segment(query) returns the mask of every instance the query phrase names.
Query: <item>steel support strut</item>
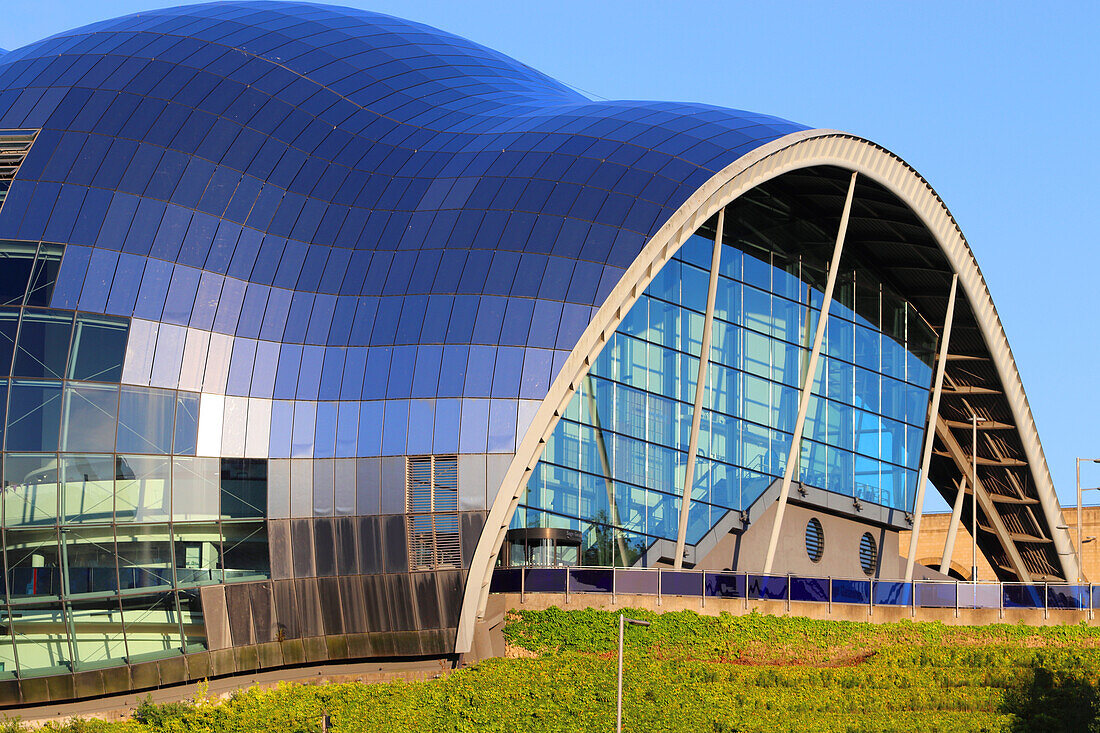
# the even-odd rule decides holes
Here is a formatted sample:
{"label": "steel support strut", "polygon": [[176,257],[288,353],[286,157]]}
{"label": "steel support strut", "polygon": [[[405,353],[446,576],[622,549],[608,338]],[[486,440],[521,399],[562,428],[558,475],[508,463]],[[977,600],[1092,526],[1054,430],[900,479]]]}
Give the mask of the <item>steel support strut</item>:
{"label": "steel support strut", "polygon": [[936,370],[934,390],[929,410],[929,417],[925,424],[925,438],[921,466],[917,481],[913,519],[913,526],[906,563],[904,582],[912,582],[919,533],[921,526],[925,489],[935,436],[934,423],[938,415],[954,313],[957,291],[958,275],[954,274],[952,278],[946,316],[941,337]]}
{"label": "steel support strut", "polygon": [[815,375],[824,337],[835,285],[839,270],[844,241],[849,220],[857,176],[853,170],[850,180],[827,278],[822,304],[813,344],[800,396],[799,409],[786,465],[764,566],[763,573],[768,575],[772,569],[779,535],[793,477],[800,458],[801,442]]}
{"label": "steel support strut", "polygon": [[713,319],[715,305],[721,254],[725,209],[719,210],[711,264],[706,311],[703,329],[692,421],[689,439],[689,445],[685,471],[675,553],[673,564],[675,569],[682,569],[686,539],[699,435],[709,361]]}

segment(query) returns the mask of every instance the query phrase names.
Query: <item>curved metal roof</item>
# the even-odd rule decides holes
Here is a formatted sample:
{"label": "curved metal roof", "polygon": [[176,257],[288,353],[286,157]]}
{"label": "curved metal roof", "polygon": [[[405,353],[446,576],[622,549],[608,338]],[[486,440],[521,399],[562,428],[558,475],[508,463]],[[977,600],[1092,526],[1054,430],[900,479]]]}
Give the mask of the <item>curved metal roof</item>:
{"label": "curved metal roof", "polygon": [[[52,305],[201,327],[236,336],[327,347],[395,347],[390,371],[438,363],[443,344],[554,350],[552,367],[523,392],[515,369],[497,370],[485,397],[543,399],[562,364],[624,273],[667,222],[718,174],[756,149],[808,128],[774,117],[702,105],[655,102],[596,102],[498,52],[425,26],[378,14],[302,3],[226,2],[147,12],[70,31],[0,56],[0,129],[42,129],[0,212],[0,237],[68,244]],[[1049,507],[1041,518],[1028,511],[1050,482],[1024,398],[995,393],[1011,361],[991,303],[973,307],[978,327],[949,373],[960,388],[989,384],[982,396],[991,421],[1024,425],[1022,439],[990,437],[989,449],[1005,488],[998,511],[1019,519],[1009,531],[1033,552],[1032,573],[1057,577]],[[177,276],[200,280],[201,294],[184,308],[166,308],[141,297],[109,298],[102,284],[143,276],[166,287]],[[408,398],[409,379],[395,388],[365,380],[353,399]],[[942,489],[959,472],[941,460],[932,472]],[[949,399],[943,412],[948,436],[963,413]],[[230,303],[233,317],[217,317],[204,299]],[[440,381],[416,396],[453,396]],[[928,293],[921,308],[935,314],[935,286]],[[919,249],[900,247],[899,258],[918,257]],[[980,360],[1000,352],[987,368]]]}

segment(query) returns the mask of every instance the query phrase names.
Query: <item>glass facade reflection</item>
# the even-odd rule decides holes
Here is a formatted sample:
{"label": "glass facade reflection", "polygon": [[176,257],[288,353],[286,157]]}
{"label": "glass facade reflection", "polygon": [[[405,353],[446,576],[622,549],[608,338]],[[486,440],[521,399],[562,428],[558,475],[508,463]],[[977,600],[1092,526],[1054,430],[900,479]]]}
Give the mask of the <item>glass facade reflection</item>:
{"label": "glass facade reflection", "polygon": [[[658,540],[676,541],[698,375],[718,217],[698,230],[656,275],[594,362],[548,441],[511,526],[516,529],[555,528],[582,532],[581,565],[646,565],[646,551]],[[751,196],[727,206],[721,242],[716,297],[686,540],[693,546],[728,513],[747,509],[784,473],[822,299],[827,264],[802,242],[764,234],[758,201]],[[813,388],[795,480],[807,485],[907,512],[912,511],[929,396],[935,335],[915,310],[849,257],[843,260]]]}
{"label": "glass facade reflection", "polygon": [[[4,285],[9,296],[4,307],[0,357],[9,373],[1,384],[5,400],[2,524],[10,637],[0,640],[0,674],[29,676],[177,655],[204,645],[204,635],[194,627],[202,618],[193,598],[181,605],[180,591],[205,584],[254,580],[269,577],[266,532],[267,460],[196,457],[199,394],[121,384],[130,324],[128,318],[48,308],[63,248],[55,244],[4,243]],[[184,635],[184,620],[193,628]]]}
{"label": "glass facade reflection", "polygon": [[[554,382],[612,292],[662,229],[717,174],[752,151],[810,129],[777,117],[697,104],[595,101],[511,58],[444,32],[389,16],[314,4],[231,1],[143,12],[54,36],[0,55],[0,533],[4,583],[0,614],[0,706],[63,700],[332,659],[452,655],[471,566],[490,511],[517,491],[504,480]],[[710,354],[700,354],[715,224],[705,225],[651,282],[580,384],[546,449],[512,525],[526,543],[515,563],[622,564],[642,563],[654,542],[674,540],[695,394],[705,390],[688,538],[696,543],[729,512],[749,506],[782,472],[836,218],[763,185],[727,207]],[[798,472],[806,484],[885,507],[910,508],[933,340],[920,315],[891,289],[887,263],[854,257],[844,264]],[[863,239],[881,215],[897,231],[872,233],[941,275],[945,263],[926,228],[883,188],[862,199]],[[812,166],[796,182],[828,209],[838,168]],[[704,385],[695,385],[701,356],[709,360]]]}

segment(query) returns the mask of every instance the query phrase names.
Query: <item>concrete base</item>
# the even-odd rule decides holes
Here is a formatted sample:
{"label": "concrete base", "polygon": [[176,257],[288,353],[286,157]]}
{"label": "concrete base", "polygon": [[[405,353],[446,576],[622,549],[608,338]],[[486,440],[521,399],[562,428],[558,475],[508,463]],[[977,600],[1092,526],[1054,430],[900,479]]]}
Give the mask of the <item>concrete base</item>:
{"label": "concrete base", "polygon": [[738,616],[755,612],[768,615],[801,617],[813,619],[892,623],[904,620],[918,622],[941,622],[947,625],[976,626],[1002,623],[1035,626],[1049,626],[1085,623],[1090,626],[1100,625],[1098,619],[1089,619],[1089,611],[1028,609],[992,609],[914,608],[907,606],[868,606],[836,603],[800,602],[679,596],[634,595],[618,594],[614,598],[609,594],[570,593],[567,602],[564,594],[545,593],[499,594],[507,609],[590,608],[612,610],[636,608],[657,612],[691,610],[704,615],[716,616],[723,612]]}

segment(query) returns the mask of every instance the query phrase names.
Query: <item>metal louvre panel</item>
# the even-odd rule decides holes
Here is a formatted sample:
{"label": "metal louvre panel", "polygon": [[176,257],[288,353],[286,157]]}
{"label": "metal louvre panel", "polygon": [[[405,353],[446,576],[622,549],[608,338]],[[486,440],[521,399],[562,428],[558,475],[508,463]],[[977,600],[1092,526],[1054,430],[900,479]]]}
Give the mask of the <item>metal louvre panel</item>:
{"label": "metal louvre panel", "polygon": [[414,571],[461,567],[461,541],[458,516],[458,480],[457,455],[438,456],[409,456],[406,461],[406,501],[409,569]]}

